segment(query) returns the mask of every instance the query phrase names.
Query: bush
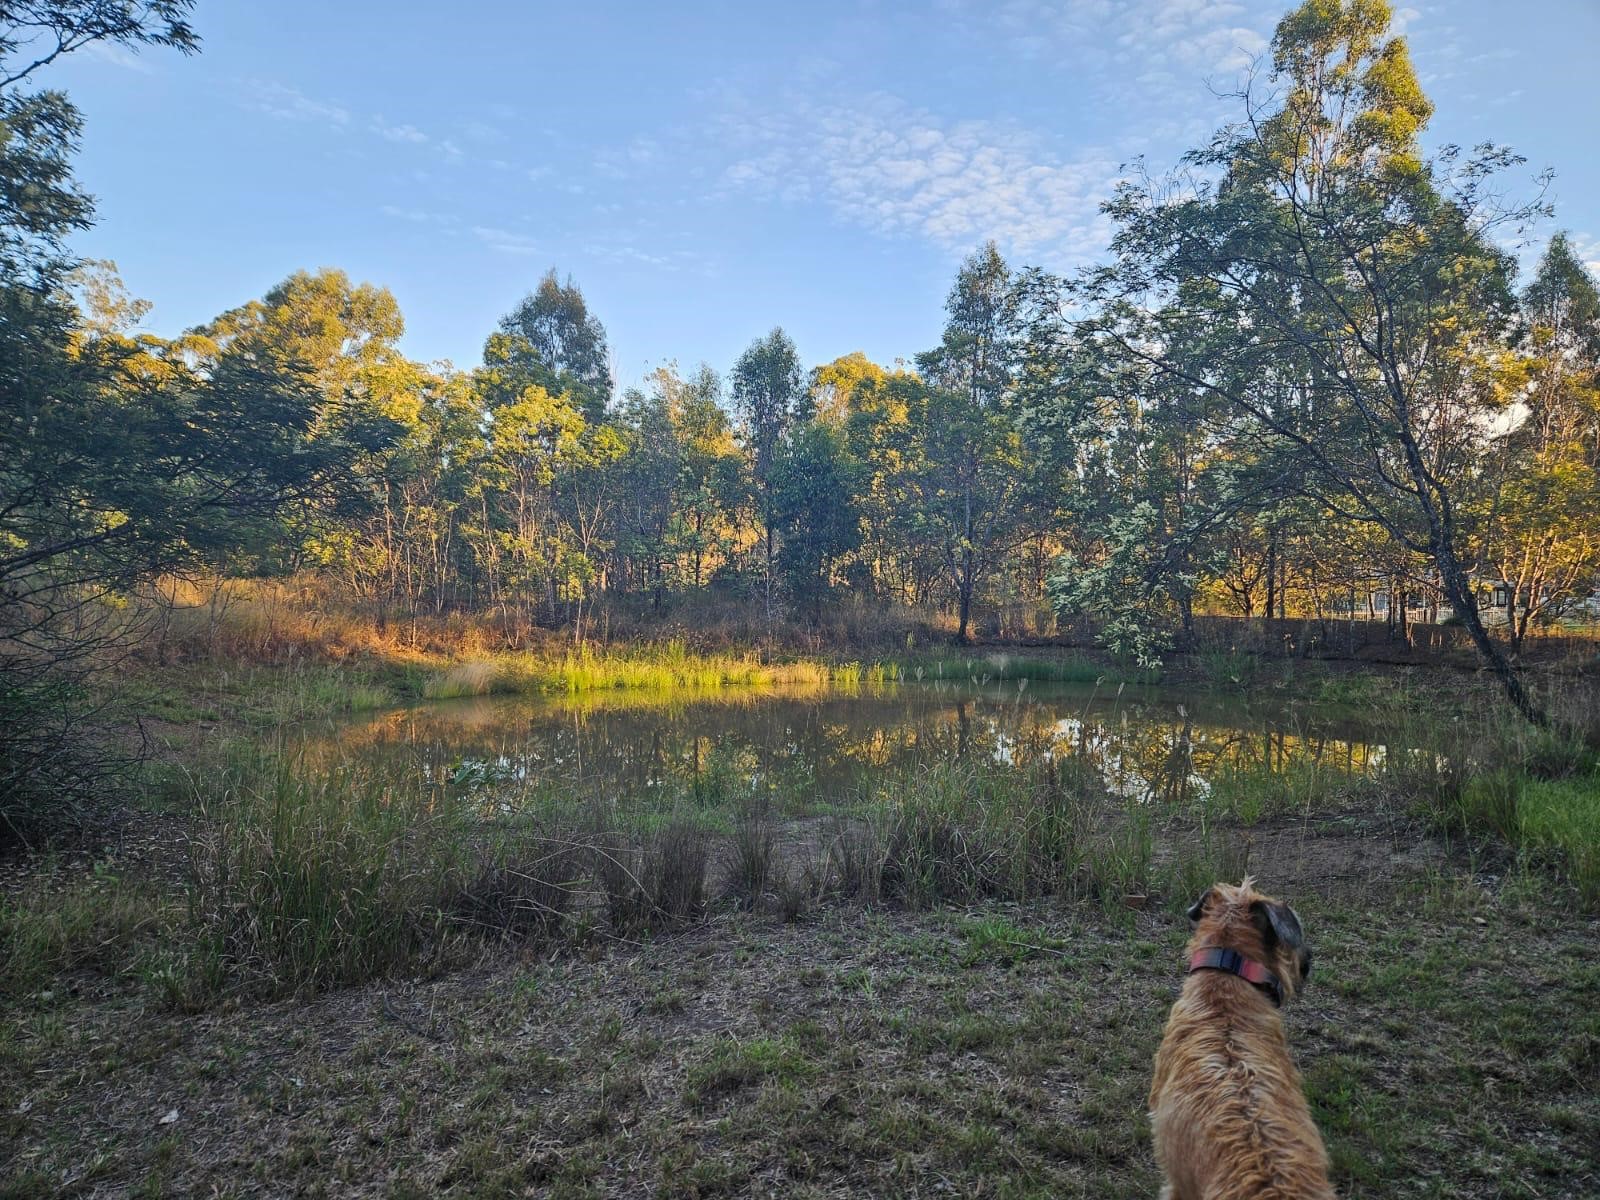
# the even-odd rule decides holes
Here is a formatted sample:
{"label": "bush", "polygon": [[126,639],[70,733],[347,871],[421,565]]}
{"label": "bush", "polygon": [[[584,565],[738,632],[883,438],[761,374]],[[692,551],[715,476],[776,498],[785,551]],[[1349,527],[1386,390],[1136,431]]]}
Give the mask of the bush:
{"label": "bush", "polygon": [[83,672],[11,658],[0,652],[0,852],[20,847],[36,849],[82,830],[98,809],[103,809],[136,764],[137,755],[109,743],[97,723],[98,714]]}

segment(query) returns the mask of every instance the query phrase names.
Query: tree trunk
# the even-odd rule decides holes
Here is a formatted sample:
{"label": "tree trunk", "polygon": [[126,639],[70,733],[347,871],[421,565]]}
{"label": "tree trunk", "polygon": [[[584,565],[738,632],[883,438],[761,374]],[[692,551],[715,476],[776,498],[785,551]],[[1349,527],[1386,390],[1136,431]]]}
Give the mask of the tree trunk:
{"label": "tree trunk", "polygon": [[1471,586],[1450,548],[1436,545],[1435,553],[1445,594],[1452,607],[1459,615],[1482,659],[1499,681],[1509,700],[1527,720],[1540,727],[1548,725],[1548,716],[1533,703],[1524,686],[1520,675],[1488,633],[1483,624],[1472,594]]}

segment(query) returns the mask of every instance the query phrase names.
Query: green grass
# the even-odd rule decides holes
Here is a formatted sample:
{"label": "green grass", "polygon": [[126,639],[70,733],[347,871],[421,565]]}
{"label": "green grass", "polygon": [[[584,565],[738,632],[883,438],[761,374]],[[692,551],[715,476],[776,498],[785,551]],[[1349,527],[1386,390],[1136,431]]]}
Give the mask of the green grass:
{"label": "green grass", "polygon": [[1518,810],[1521,844],[1538,849],[1553,850],[1562,856],[1575,881],[1593,899],[1600,898],[1600,775],[1588,775],[1558,780],[1529,780],[1522,790]]}
{"label": "green grass", "polygon": [[[12,1192],[54,1194],[63,1175],[92,1164],[100,1191],[184,1194],[260,1190],[382,1195],[721,1196],[768,1194],[807,1198],[930,1195],[1146,1198],[1160,1189],[1144,1113],[1152,1059],[1180,973],[1186,925],[1176,914],[1143,913],[1132,928],[1089,905],[1000,903],[959,913],[835,913],[798,925],[740,916],[681,934],[577,954],[498,961],[429,983],[389,983],[291,1006],[246,1002],[229,1020],[200,1023],[107,1000],[81,1003],[68,1029],[0,1013],[0,1087],[23,1100],[3,1114]],[[1600,1062],[1600,952],[1584,920],[1454,879],[1430,892],[1368,890],[1356,903],[1297,900],[1319,962],[1310,986],[1288,1011],[1288,1036],[1343,1197],[1580,1198],[1592,1194],[1592,1147],[1600,1132],[1590,1081]],[[177,1106],[176,1132],[153,1117]]]}
{"label": "green grass", "polygon": [[110,977],[133,974],[147,948],[171,922],[176,905],[152,886],[127,881],[105,866],[97,866],[84,876],[46,871],[35,876],[25,888],[0,896],[0,1000],[17,998],[48,989],[64,977],[81,971]]}
{"label": "green grass", "polygon": [[219,666],[207,664],[143,670],[117,682],[117,709],[133,717],[185,724],[233,721],[249,727],[276,729],[281,726],[336,714],[392,708],[422,695],[425,678],[411,665],[374,663],[308,664],[293,666]]}
{"label": "green grass", "polygon": [[704,654],[691,651],[679,640],[633,647],[575,651],[556,656],[541,652],[507,653],[459,664],[434,672],[422,686],[421,695],[428,700],[494,694],[582,695],[613,690],[702,693],[732,688],[851,688],[909,682],[943,682],[981,686],[1004,683],[1151,683],[1158,678],[1151,673],[1129,674],[1076,657],[1042,658],[996,652],[956,654],[946,653],[864,662],[799,658],[774,660],[749,652]]}
{"label": "green grass", "polygon": [[452,667],[433,676],[423,688],[427,699],[499,693],[576,695],[609,690],[706,692],[735,687],[821,686],[833,681],[858,684],[863,674],[860,664],[848,663],[833,667],[815,660],[765,661],[753,654],[701,654],[689,650],[683,642],[671,642],[603,652],[584,649],[559,656],[533,652],[509,653]]}
{"label": "green grass", "polygon": [[946,652],[869,661],[769,656],[751,650],[703,653],[674,640],[605,649],[505,651],[452,662],[421,656],[398,658],[369,654],[338,663],[306,662],[295,665],[222,665],[207,661],[181,667],[145,668],[118,681],[119,708],[129,716],[187,725],[232,721],[251,727],[271,728],[344,713],[377,710],[425,700],[443,700],[490,695],[588,696],[613,691],[696,696],[733,689],[849,689],[921,682],[1026,688],[1031,682],[1118,685],[1158,682],[1154,673],[1130,673],[1073,656],[1047,658],[1002,652]]}
{"label": "green grass", "polygon": [[886,678],[909,682],[941,682],[985,686],[998,683],[1027,681],[1045,683],[1090,684],[1149,684],[1159,682],[1159,672],[1131,671],[1094,662],[1076,655],[1044,657],[1019,653],[976,649],[968,652],[945,651],[893,658],[882,665]]}
{"label": "green grass", "polygon": [[[388,765],[237,745],[223,760],[183,776],[193,814],[181,916],[167,923],[149,950],[143,975],[171,1007],[203,1008],[230,994],[308,994],[376,979],[436,972],[461,965],[495,942],[542,944],[584,938],[599,930],[628,935],[694,918],[705,903],[713,868],[709,847],[714,821],[680,800],[627,813],[576,804],[556,793],[498,794],[491,803],[476,789],[393,772]],[[18,977],[44,977],[64,953],[51,949],[41,917],[0,909],[1,926],[37,965]],[[58,921],[77,922],[76,910],[63,906]]]}
{"label": "green grass", "polygon": [[1589,903],[1600,903],[1600,774],[1587,772],[1559,779],[1539,779],[1515,767],[1498,769],[1470,779],[1442,811],[1471,831],[1491,834],[1518,850],[1548,861],[1571,881]]}
{"label": "green grass", "polygon": [[1351,791],[1358,781],[1341,767],[1327,764],[1309,755],[1303,755],[1275,765],[1254,757],[1229,759],[1220,763],[1211,775],[1205,805],[1212,816],[1225,815],[1248,825],[1286,813],[1317,811],[1330,805],[1341,794]]}
{"label": "green grass", "polygon": [[197,832],[192,842],[189,885],[190,945],[184,947],[184,970],[171,981],[176,988],[192,978],[222,979],[281,992],[335,986],[378,976],[448,952],[451,934],[443,919],[452,894],[471,868],[469,815],[449,804],[435,805],[428,789],[391,783],[376,772],[340,763],[322,770],[292,756],[244,757],[199,780]]}
{"label": "green grass", "polygon": [[[916,907],[1049,897],[1098,897],[1115,910],[1132,897],[1176,905],[1215,864],[1209,837],[1178,837],[1158,868],[1152,807],[1108,798],[1094,774],[1071,765],[1025,769],[983,763],[943,763],[876,777],[856,795],[838,797],[811,845],[776,855],[784,814],[802,791],[760,783],[739,760],[717,750],[693,779],[605,806],[550,790],[519,790],[513,781],[483,789],[470,780],[438,782],[383,762],[237,744],[217,762],[168,779],[167,809],[190,819],[182,902],[146,941],[138,974],[174,1009],[199,1009],[233,994],[310,994],[378,979],[430,974],[460,966],[493,942],[560,944],[601,934],[628,936],[693,920],[720,895],[796,918],[832,898]],[[18,965],[11,974],[33,987],[71,965],[98,920],[110,924],[109,945],[128,922],[113,893],[96,892],[102,910],[70,902],[3,913]]]}

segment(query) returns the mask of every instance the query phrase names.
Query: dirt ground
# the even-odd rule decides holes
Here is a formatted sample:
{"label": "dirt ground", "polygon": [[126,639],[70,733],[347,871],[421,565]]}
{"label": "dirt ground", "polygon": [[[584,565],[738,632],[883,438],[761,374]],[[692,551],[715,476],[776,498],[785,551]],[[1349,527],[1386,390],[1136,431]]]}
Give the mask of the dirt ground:
{"label": "dirt ground", "polygon": [[[546,953],[498,949],[473,970],[269,1004],[246,1002],[195,1016],[163,1011],[148,988],[90,980],[40,993],[0,1017],[0,1196],[1025,1196],[1150,1197],[1158,1188],[1144,1108],[1150,1061],[1179,981],[1184,922],[1170,910],[1056,902],[915,913],[829,906],[792,923],[736,911],[639,943],[611,941]],[[1299,907],[1318,957],[1311,988],[1288,1013],[1290,1036],[1345,1197],[1591,1197],[1600,1193],[1600,922],[1547,902],[1536,885],[1481,876],[1435,852],[1397,856],[1376,884],[1333,880],[1373,868],[1377,848],[1346,849],[1320,865],[1328,887],[1279,889]],[[1264,831],[1251,860],[1265,887],[1278,888],[1269,862],[1293,851],[1295,830]]]}

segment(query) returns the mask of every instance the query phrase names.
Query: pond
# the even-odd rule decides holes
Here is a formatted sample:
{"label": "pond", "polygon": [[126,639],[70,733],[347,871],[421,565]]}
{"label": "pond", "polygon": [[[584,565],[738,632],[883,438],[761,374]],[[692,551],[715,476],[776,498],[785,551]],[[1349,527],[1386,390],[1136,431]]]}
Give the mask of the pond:
{"label": "pond", "polygon": [[1307,773],[1357,775],[1379,767],[1388,748],[1377,717],[1273,699],[1251,705],[1243,696],[1146,688],[1007,682],[985,686],[935,682],[804,690],[731,689],[712,693],[593,693],[571,698],[491,697],[433,703],[346,723],[333,734],[340,754],[441,787],[510,795],[538,792],[648,804],[687,793],[716,772],[779,795],[793,811],[818,810],[849,802],[872,777],[925,764],[951,761],[1024,767],[1071,757],[1098,773],[1110,793],[1131,800],[1188,801],[1225,787],[1290,781]]}

